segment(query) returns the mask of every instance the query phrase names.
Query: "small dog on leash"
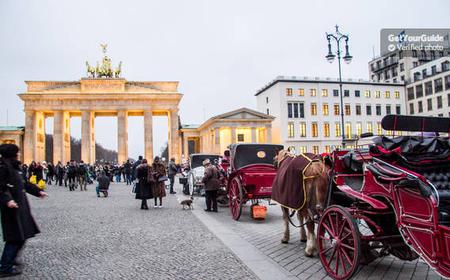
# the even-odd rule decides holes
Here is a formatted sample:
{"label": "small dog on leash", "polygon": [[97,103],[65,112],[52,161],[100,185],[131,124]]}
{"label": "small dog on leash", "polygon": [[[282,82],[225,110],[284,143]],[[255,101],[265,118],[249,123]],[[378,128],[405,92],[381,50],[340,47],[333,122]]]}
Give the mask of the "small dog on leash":
{"label": "small dog on leash", "polygon": [[192,196],[188,199],[186,199],[180,202],[180,203],[183,207],[183,210],[186,210],[186,205],[188,207],[187,209],[193,210],[194,209],[193,204],[194,197]]}

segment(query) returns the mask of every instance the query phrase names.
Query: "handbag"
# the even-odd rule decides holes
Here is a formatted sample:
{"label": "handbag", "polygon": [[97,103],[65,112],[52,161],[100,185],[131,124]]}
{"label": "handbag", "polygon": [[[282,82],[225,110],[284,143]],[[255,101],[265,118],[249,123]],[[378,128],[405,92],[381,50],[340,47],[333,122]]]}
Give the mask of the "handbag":
{"label": "handbag", "polygon": [[133,186],[132,193],[135,193],[139,192],[139,182],[134,182]]}
{"label": "handbag", "polygon": [[36,182],[37,178],[36,180],[36,175],[32,175],[29,180],[29,182],[33,184],[37,184],[37,180]]}
{"label": "handbag", "polygon": [[168,180],[168,177],[164,175],[165,176],[162,176],[158,178],[158,182],[163,182]]}
{"label": "handbag", "polygon": [[39,189],[44,190],[45,190],[46,186],[45,181],[41,179],[40,181],[39,179],[38,185]]}

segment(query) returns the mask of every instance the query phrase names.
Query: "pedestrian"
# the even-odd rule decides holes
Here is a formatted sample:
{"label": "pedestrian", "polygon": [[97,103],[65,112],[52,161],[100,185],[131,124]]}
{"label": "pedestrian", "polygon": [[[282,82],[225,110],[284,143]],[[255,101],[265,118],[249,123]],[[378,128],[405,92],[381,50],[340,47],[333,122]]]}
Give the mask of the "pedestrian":
{"label": "pedestrian", "polygon": [[170,180],[170,194],[176,194],[176,193],[173,189],[174,184],[175,180],[175,177],[178,171],[178,169],[175,163],[175,158],[172,157],[169,162],[168,167],[168,177]]}
{"label": "pedestrian", "polygon": [[220,177],[219,172],[215,166],[211,164],[210,159],[206,159],[202,162],[205,168],[204,176],[202,182],[204,183],[205,195],[206,207],[205,211],[210,212],[218,212],[217,205],[217,192],[220,187],[220,183],[219,178]]}
{"label": "pedestrian", "polygon": [[45,198],[47,194],[39,189],[36,185],[32,184],[27,180],[22,179],[20,163],[18,159],[19,148],[13,144],[2,144],[0,147],[0,205],[2,232],[5,243],[0,262],[0,277],[7,277],[22,274],[18,267],[20,264],[17,258],[27,239],[33,237],[40,232],[36,223],[31,213],[30,208],[25,192],[27,192],[37,197]]}
{"label": "pedestrian", "polygon": [[[157,155],[154,160],[152,167],[152,172],[154,180],[155,181],[153,190],[154,204],[154,208],[162,208],[162,198],[166,196],[165,187],[165,182],[168,178],[166,174],[166,169],[163,163],[161,163],[160,159]],[[157,201],[159,197],[159,206],[157,205]]]}
{"label": "pedestrian", "polygon": [[136,169],[141,163],[143,159],[143,157],[142,156],[138,156],[138,160],[133,164],[132,171],[132,180],[133,182],[136,178]]}
{"label": "pedestrian", "polygon": [[81,160],[80,163],[77,168],[77,173],[78,183],[80,187],[80,191],[87,191],[87,181],[88,171],[86,165],[83,163],[85,162]]}
{"label": "pedestrian", "polygon": [[70,191],[74,191],[76,187],[77,182],[76,181],[77,173],[77,169],[76,162],[72,160],[69,165],[67,171],[67,177],[69,185],[69,189]]}
{"label": "pedestrian", "polygon": [[131,174],[132,170],[132,166],[130,162],[130,160],[126,160],[128,161],[124,164],[124,169],[126,181],[126,185],[131,185],[132,183],[132,178]]}
{"label": "pedestrian", "polygon": [[51,185],[54,177],[55,175],[55,170],[53,165],[50,161],[47,166],[47,179],[46,183],[49,185]]}
{"label": "pedestrian", "polygon": [[100,171],[100,173],[97,179],[98,183],[97,187],[96,188],[97,197],[100,197],[100,192],[104,192],[103,193],[106,198],[108,195],[108,191],[110,183],[109,177],[106,176],[104,171]]}
{"label": "pedestrian", "polygon": [[152,168],[148,164],[147,159],[142,159],[141,163],[136,169],[136,177],[138,181],[137,184],[138,184],[136,192],[136,199],[141,199],[141,208],[139,209],[145,210],[149,210],[147,200],[153,198],[153,188],[154,180],[152,174]]}

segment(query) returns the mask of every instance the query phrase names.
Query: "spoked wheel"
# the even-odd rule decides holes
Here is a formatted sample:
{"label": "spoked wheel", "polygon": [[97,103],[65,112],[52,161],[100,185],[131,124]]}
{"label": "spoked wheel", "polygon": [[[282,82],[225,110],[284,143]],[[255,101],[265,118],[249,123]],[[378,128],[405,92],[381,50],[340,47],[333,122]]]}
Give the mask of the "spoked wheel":
{"label": "spoked wheel", "polygon": [[236,176],[231,182],[230,184],[229,191],[229,205],[231,213],[232,216],[234,220],[239,220],[240,216],[241,216],[243,200],[243,192],[242,187],[240,181]]}
{"label": "spoked wheel", "polygon": [[358,228],[354,219],[343,207],[334,205],[327,208],[324,212],[319,222],[318,229],[318,244],[319,256],[323,266],[332,278],[342,280],[349,279],[355,272],[359,266],[360,254],[360,233]]}
{"label": "spoked wheel", "polygon": [[193,172],[192,174],[191,172],[188,176],[189,193],[189,195],[194,195],[195,187],[195,180]]}

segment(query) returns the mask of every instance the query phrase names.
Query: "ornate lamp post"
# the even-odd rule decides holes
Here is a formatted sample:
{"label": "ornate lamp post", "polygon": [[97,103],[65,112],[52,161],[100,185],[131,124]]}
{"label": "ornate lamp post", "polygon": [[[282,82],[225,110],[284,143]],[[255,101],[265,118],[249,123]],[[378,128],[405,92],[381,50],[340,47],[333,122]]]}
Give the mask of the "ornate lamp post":
{"label": "ornate lamp post", "polygon": [[343,96],[342,87],[341,64],[341,50],[340,46],[341,40],[345,40],[345,56],[343,57],[344,61],[348,64],[352,61],[352,57],[349,53],[349,49],[348,42],[349,38],[348,35],[343,35],[345,34],[340,33],[338,25],[335,26],[336,30],[335,33],[326,33],[326,37],[328,42],[328,53],[326,56],[327,61],[331,63],[333,62],[336,56],[332,51],[331,46],[331,38],[336,42],[337,48],[336,53],[338,58],[339,74],[340,99],[340,103],[341,111],[340,109],[341,120],[342,148],[345,148],[345,130],[344,115]]}

